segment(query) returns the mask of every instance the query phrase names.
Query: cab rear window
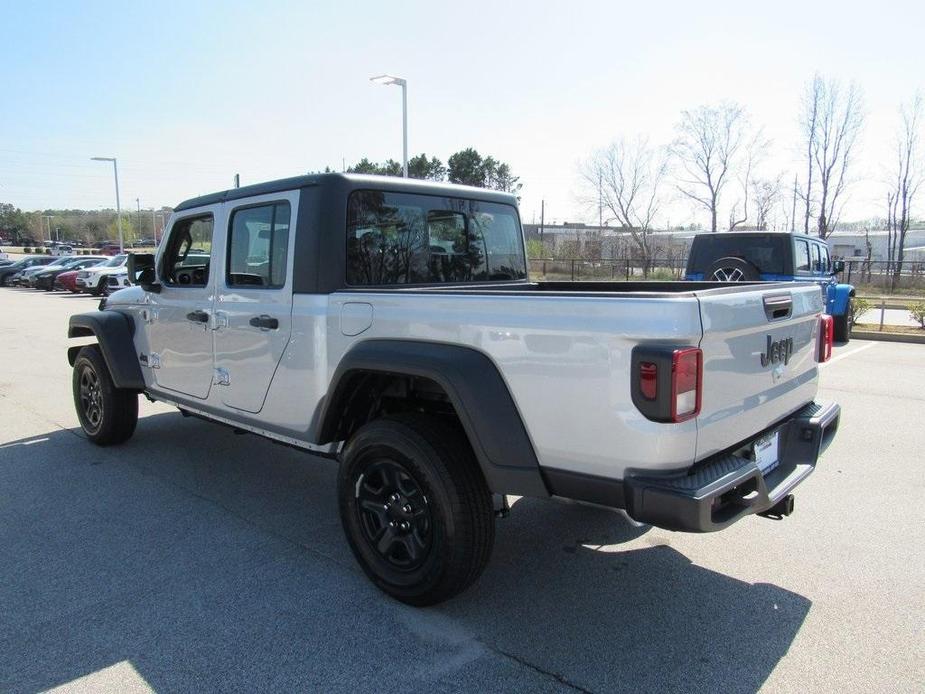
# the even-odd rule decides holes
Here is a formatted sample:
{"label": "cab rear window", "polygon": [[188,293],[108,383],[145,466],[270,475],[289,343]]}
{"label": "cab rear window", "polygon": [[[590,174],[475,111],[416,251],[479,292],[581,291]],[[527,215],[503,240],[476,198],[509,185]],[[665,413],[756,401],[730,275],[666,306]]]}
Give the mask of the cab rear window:
{"label": "cab rear window", "polygon": [[527,278],[520,224],[516,209],[508,205],[465,199],[375,191],[354,191],[348,200],[347,239],[347,283],[354,286],[455,283],[516,280]]}

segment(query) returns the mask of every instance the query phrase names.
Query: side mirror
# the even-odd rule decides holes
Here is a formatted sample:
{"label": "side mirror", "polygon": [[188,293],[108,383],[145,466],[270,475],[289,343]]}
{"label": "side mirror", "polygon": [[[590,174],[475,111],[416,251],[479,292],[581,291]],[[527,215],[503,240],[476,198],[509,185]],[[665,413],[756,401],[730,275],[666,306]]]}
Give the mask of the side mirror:
{"label": "side mirror", "polygon": [[845,260],[832,260],[832,272],[835,274],[840,274],[844,272],[845,268]]}
{"label": "side mirror", "polygon": [[129,281],[131,284],[141,286],[145,291],[160,292],[160,285],[156,282],[155,257],[153,254],[138,254],[132,253],[127,256],[126,267]]}

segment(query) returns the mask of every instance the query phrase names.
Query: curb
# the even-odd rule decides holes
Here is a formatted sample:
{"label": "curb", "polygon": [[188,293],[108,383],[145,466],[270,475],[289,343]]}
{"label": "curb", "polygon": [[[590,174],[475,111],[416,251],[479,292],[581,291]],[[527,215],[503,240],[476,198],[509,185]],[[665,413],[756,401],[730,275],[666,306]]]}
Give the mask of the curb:
{"label": "curb", "polygon": [[896,333],[873,331],[866,331],[852,330],[850,337],[852,339],[858,339],[893,342],[919,344],[925,344],[925,332],[921,335],[902,333]]}

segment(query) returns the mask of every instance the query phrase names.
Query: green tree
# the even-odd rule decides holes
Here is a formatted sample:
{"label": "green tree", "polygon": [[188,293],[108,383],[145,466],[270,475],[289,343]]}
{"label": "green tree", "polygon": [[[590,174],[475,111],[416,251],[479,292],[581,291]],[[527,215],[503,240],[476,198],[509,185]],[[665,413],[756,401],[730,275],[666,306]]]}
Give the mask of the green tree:
{"label": "green tree", "polygon": [[[136,234],[134,226],[131,219],[128,215],[123,215],[122,220],[122,225],[123,243],[127,245],[136,241]],[[114,218],[107,227],[106,233],[108,239],[118,241],[119,234],[118,227],[118,218]]]}
{"label": "green tree", "polygon": [[367,174],[387,176],[401,176],[402,170],[401,164],[391,159],[382,164],[375,163],[364,157],[355,165],[347,168],[347,173]]}
{"label": "green tree", "polygon": [[0,233],[17,238],[28,230],[28,218],[26,213],[8,203],[0,203]]}
{"label": "green tree", "polygon": [[480,154],[473,148],[468,148],[451,155],[448,160],[448,182],[479,187],[485,187],[485,178],[484,161]]}
{"label": "green tree", "polygon": [[436,157],[428,158],[424,152],[411,158],[408,163],[408,169],[409,177],[424,180],[443,181],[446,175],[447,170],[440,159]]}
{"label": "green tree", "polygon": [[518,177],[514,176],[509,165],[499,161],[490,156],[484,158],[473,148],[468,148],[456,153],[448,159],[448,178],[450,182],[503,191],[518,194],[522,187]]}

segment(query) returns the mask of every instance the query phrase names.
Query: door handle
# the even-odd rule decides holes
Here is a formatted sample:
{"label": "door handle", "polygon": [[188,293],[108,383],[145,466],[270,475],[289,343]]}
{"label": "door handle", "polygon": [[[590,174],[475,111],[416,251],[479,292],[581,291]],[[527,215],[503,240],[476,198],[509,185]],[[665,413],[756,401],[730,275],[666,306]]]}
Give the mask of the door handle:
{"label": "door handle", "polygon": [[278,319],[265,314],[264,315],[252,317],[249,321],[249,324],[254,327],[260,328],[261,330],[278,329],[279,325]]}
{"label": "door handle", "polygon": [[197,310],[186,314],[186,318],[191,321],[200,323],[204,323],[208,322],[209,318],[209,314],[206,312],[201,310]]}

